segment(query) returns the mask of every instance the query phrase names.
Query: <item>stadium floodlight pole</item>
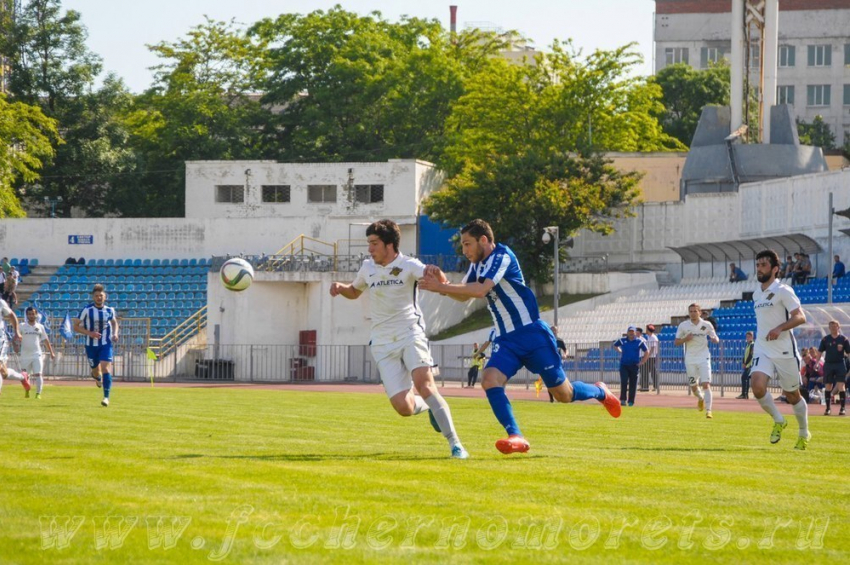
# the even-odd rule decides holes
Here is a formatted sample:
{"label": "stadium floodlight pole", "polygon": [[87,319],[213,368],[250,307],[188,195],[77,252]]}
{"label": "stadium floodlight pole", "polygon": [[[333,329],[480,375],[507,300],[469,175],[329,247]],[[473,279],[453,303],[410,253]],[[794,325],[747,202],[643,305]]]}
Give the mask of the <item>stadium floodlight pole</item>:
{"label": "stadium floodlight pole", "polygon": [[833,205],[833,193],[830,191],[828,201],[828,234],[829,232],[828,245],[829,249],[828,254],[829,258],[828,262],[828,303],[831,307],[833,303],[833,263],[834,259],[833,252],[833,216],[835,212]]}
{"label": "stadium floodlight pole", "polygon": [[57,203],[61,203],[63,200],[62,195],[55,198],[51,198],[45,195],[44,200],[45,204],[49,204],[51,209],[50,216],[52,218],[56,218],[55,212],[55,208]]}
{"label": "stadium floodlight pole", "polygon": [[559,235],[559,228],[555,226],[544,227],[544,232],[542,238],[543,242],[547,244],[551,241],[554,235],[554,322],[553,326],[558,327],[559,292],[559,252],[560,248]]}

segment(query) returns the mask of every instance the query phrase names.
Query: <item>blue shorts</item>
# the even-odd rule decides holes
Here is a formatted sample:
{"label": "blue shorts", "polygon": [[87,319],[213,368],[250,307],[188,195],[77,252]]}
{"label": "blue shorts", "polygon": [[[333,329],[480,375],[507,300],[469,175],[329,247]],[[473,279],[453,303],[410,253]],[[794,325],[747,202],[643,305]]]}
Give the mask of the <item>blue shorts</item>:
{"label": "blue shorts", "polygon": [[113,362],[113,347],[111,343],[106,345],[98,346],[85,346],[86,354],[92,369],[98,367],[101,362]]}
{"label": "blue shorts", "polygon": [[540,376],[548,388],[553,388],[562,384],[567,380],[558,349],[556,339],[548,325],[539,320],[532,324],[496,338],[493,344],[492,355],[486,367],[495,367],[510,379],[524,366],[530,371]]}

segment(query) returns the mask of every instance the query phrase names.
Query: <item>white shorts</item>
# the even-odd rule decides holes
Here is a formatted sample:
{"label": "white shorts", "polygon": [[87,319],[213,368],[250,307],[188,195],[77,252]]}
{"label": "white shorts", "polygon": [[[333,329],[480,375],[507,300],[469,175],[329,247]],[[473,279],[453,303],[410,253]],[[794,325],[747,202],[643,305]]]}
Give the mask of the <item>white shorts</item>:
{"label": "white shorts", "polygon": [[775,358],[771,358],[765,355],[754,352],[753,364],[750,373],[751,375],[757,372],[765,373],[770,379],[778,377],[780,386],[783,391],[792,392],[798,390],[801,382],[800,365],[800,361],[797,357]]}
{"label": "white shorts", "polygon": [[26,371],[31,374],[43,374],[43,356],[41,355],[20,356],[20,367],[22,371]]}
{"label": "white shorts", "polygon": [[690,386],[693,386],[704,383],[711,383],[711,365],[710,360],[707,359],[696,363],[686,363],[686,371]]}
{"label": "white shorts", "polygon": [[0,363],[6,363],[8,359],[9,351],[9,346],[8,342],[4,340],[0,345]]}
{"label": "white shorts", "polygon": [[433,360],[430,353],[428,341],[424,336],[414,338],[406,341],[380,345],[372,345],[371,351],[377,365],[379,373],[387,395],[391,398],[401,392],[410,390],[413,385],[411,373],[414,369],[433,366]]}

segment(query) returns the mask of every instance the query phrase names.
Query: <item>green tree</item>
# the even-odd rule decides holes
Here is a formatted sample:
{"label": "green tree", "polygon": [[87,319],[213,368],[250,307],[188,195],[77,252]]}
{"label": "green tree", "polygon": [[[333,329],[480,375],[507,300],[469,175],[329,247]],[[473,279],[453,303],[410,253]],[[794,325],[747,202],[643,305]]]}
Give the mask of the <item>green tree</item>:
{"label": "green tree", "polygon": [[59,139],[55,121],[45,116],[38,107],[17,102],[9,103],[4,95],[0,94],[0,218],[26,216],[12,186],[19,179],[28,182],[36,182],[39,177],[38,171],[43,165],[44,159],[51,157],[54,153],[53,146]]}
{"label": "green tree", "polygon": [[665,109],[661,121],[665,132],[676,138],[684,145],[690,145],[698,123],[703,107],[707,105],[729,106],[730,100],[730,69],[727,62],[724,59],[704,70],[697,70],[685,63],[681,63],[667,66],[660,70],[651,81],[660,86],[663,93],[662,102]]}
{"label": "green tree", "polygon": [[257,23],[251,31],[270,45],[268,56],[270,74],[265,89],[264,103],[285,107],[267,127],[267,145],[278,159],[292,161],[333,161],[354,160],[379,161],[391,158],[416,158],[436,160],[442,151],[445,121],[453,104],[463,92],[465,79],[479,68],[504,45],[504,40],[491,34],[472,31],[459,34],[455,43],[437,21],[406,18],[397,23],[387,22],[378,12],[362,17],[337,6],[328,11],[316,11],[306,15],[287,14]]}
{"label": "green tree", "polygon": [[120,121],[121,112],[131,98],[122,82],[113,76],[107,76],[100,88],[95,88],[95,81],[101,72],[101,61],[86,46],[87,33],[78,12],[71,10],[63,12],[59,0],[30,0],[23,5],[19,18],[5,22],[4,41],[0,43],[0,49],[10,63],[11,71],[9,89],[12,99],[40,106],[46,115],[56,120],[65,143],[57,146],[54,153],[45,163],[39,184],[26,187],[26,198],[39,205],[45,197],[62,197],[64,203],[56,208],[57,215],[69,215],[72,207],[80,208],[90,215],[120,214],[124,212],[114,197],[115,185],[131,181],[136,161],[131,148],[127,148],[127,133]]}
{"label": "green tree", "polygon": [[574,234],[581,228],[601,233],[611,233],[612,220],[629,213],[629,208],[638,197],[640,174],[619,172],[599,155],[573,156],[562,153],[528,151],[520,154],[493,155],[487,164],[469,166],[461,173],[450,179],[444,189],[433,194],[423,205],[427,214],[450,225],[462,225],[477,217],[484,219],[493,227],[497,241],[508,244],[519,257],[526,277],[540,283],[551,279],[552,247],[541,240],[544,226],[559,226],[562,236]]}
{"label": "green tree", "polygon": [[655,116],[662,114],[660,87],[632,75],[631,70],[641,60],[630,45],[613,51],[599,51],[584,59],[567,44],[554,44],[551,54],[538,55],[533,65],[513,65],[500,58],[492,58],[465,83],[465,93],[457,100],[447,121],[447,146],[440,163],[450,176],[444,188],[425,201],[424,210],[435,219],[457,226],[479,216],[491,223],[499,240],[510,244],[521,259],[526,276],[539,283],[551,278],[551,248],[541,242],[542,227],[557,225],[565,237],[581,229],[609,233],[614,218],[629,214],[638,197],[639,174],[618,172],[601,155],[601,151],[653,151],[682,148],[681,143],[665,134]]}
{"label": "green tree", "polygon": [[811,124],[797,118],[797,122],[798,134],[801,144],[820,147],[825,150],[836,149],[835,137],[830,128],[821,115],[816,115]]}
{"label": "green tree", "polygon": [[194,28],[183,38],[175,42],[163,42],[149,47],[163,62],[156,68],[155,85],[136,99],[123,122],[132,133],[130,141],[137,153],[139,169],[145,172],[134,179],[135,185],[127,189],[127,214],[137,216],[183,216],[185,207],[185,160],[202,160],[252,159],[262,157],[259,147],[260,131],[271,118],[270,112],[261,106],[255,93],[265,73],[262,42],[256,42],[232,23],[209,20]]}

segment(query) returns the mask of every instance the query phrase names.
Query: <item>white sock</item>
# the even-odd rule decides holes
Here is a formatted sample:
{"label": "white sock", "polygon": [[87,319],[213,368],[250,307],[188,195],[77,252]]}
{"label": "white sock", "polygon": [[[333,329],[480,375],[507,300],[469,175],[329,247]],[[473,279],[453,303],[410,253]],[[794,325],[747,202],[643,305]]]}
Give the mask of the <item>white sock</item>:
{"label": "white sock", "polygon": [[712,409],[712,404],[713,394],[711,389],[709,388],[704,390],[705,403],[705,407],[706,411],[711,411]]}
{"label": "white sock", "polygon": [[417,415],[429,409],[429,407],[421,396],[414,395],[414,410],[413,414]]}
{"label": "white sock", "polygon": [[804,398],[801,397],[799,402],[792,406],[793,411],[799,425],[799,433],[800,437],[807,437],[808,431],[808,415],[807,404]]}
{"label": "white sock", "polygon": [[437,394],[433,394],[424,400],[428,405],[444,436],[449,441],[451,448],[460,444],[453,423],[448,405],[441,395]]}
{"label": "white sock", "polygon": [[8,368],[7,369],[7,377],[10,379],[20,381],[24,381],[24,379],[23,375],[12,369]]}
{"label": "white sock", "polygon": [[41,394],[43,386],[43,377],[40,373],[36,378],[36,393]]}
{"label": "white sock", "polygon": [[761,398],[757,399],[759,404],[763,409],[766,412],[771,416],[776,423],[781,423],[785,420],[776,406],[773,398],[769,391]]}

